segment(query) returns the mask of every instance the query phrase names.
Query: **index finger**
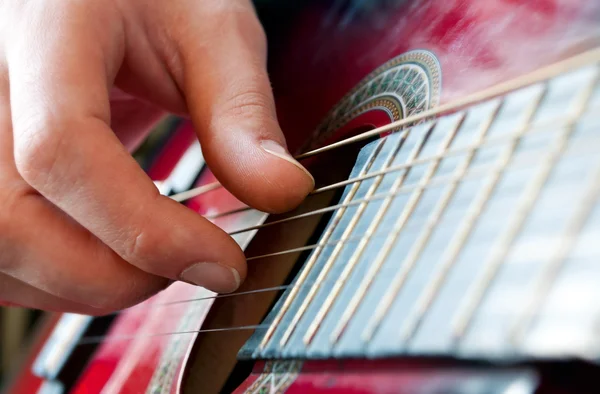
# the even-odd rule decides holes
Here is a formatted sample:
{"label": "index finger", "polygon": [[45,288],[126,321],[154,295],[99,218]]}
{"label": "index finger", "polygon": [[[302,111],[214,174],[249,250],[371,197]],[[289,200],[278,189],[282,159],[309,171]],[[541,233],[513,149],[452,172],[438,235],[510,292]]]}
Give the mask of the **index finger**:
{"label": "index finger", "polygon": [[[68,17],[57,18],[62,27],[46,26],[48,18],[31,18],[28,29],[8,48],[8,58],[16,163],[23,178],[44,196],[89,230],[128,262],[150,273],[170,278],[183,280],[220,292],[228,292],[236,289],[246,274],[245,257],[237,244],[223,231],[194,212],[159,194],[156,188],[115,136],[110,127],[108,88],[120,61],[118,37],[95,27],[88,14],[71,8],[65,11]],[[44,43],[40,43],[35,34],[40,31],[45,31]],[[18,48],[37,48],[37,51],[23,51]]]}

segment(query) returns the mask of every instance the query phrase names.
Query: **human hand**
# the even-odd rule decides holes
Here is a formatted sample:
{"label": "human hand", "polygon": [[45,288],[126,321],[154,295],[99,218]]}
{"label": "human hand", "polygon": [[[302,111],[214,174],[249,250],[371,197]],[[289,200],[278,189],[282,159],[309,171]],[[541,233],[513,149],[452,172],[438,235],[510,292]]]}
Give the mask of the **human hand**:
{"label": "human hand", "polygon": [[[0,302],[36,308],[97,314],[130,306],[165,288],[172,280],[183,280],[219,292],[233,292],[246,275],[246,261],[241,249],[226,233],[196,213],[159,194],[156,187],[135,162],[126,148],[135,145],[164,111],[190,115],[197,130],[206,161],[221,183],[242,201],[266,212],[280,212],[297,206],[315,184],[311,177],[286,151],[284,137],[278,125],[266,69],[266,39],[249,0],[65,0],[58,2],[0,0]],[[116,97],[114,87],[127,94]]]}

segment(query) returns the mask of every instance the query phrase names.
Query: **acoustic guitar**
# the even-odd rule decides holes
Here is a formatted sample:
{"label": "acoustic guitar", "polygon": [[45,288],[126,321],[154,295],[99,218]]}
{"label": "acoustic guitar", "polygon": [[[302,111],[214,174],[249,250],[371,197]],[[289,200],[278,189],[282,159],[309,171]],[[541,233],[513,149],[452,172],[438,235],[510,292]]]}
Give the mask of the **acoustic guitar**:
{"label": "acoustic guitar", "polygon": [[242,204],[221,187],[205,164],[190,123],[181,122],[153,158],[147,171],[161,191],[224,228],[245,250],[249,267],[248,279],[236,293],[224,296],[179,282],[137,306],[100,318],[70,314],[50,315],[7,393],[420,393],[600,393],[600,159],[600,2],[591,0],[536,0],[256,1],[257,10],[269,38],[269,67],[280,122],[292,150],[316,178],[317,187],[296,211],[270,216]]}

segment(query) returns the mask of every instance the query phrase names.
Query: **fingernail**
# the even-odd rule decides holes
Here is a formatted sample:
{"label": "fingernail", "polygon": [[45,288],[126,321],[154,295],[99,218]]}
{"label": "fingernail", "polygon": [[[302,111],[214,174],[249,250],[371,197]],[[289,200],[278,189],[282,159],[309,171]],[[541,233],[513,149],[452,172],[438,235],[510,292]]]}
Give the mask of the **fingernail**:
{"label": "fingernail", "polygon": [[294,159],[284,147],[278,143],[272,140],[263,140],[260,144],[263,149],[268,153],[278,157],[285,160],[294,165],[303,171],[311,180],[314,188],[315,181],[313,177],[298,161]]}
{"label": "fingernail", "polygon": [[184,270],[180,276],[183,281],[200,286],[219,293],[229,293],[234,291],[240,286],[240,275],[235,269],[216,263],[201,262],[193,265]]}

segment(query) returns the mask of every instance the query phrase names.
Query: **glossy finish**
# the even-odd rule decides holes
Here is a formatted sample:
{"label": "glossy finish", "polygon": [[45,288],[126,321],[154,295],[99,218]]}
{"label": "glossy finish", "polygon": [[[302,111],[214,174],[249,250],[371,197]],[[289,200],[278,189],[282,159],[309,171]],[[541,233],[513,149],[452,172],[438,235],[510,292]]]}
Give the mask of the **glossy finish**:
{"label": "glossy finish", "polygon": [[[441,94],[438,100],[443,103],[530,71],[594,44],[598,36],[600,3],[584,0],[539,0],[524,2],[517,0],[433,0],[429,1],[357,2],[355,7],[340,8],[338,1],[307,1],[290,14],[286,5],[279,5],[279,22],[270,24],[270,69],[280,122],[286,133],[292,151],[319,145],[360,129],[384,124],[393,119],[385,110],[374,109],[340,127],[341,131],[323,132],[322,123],[332,108],[367,75],[391,59],[412,50],[423,49],[435,53],[441,68]],[[167,332],[175,328],[198,329],[212,301],[207,300],[197,303],[180,304],[176,308],[166,307],[150,311],[141,306],[121,314],[106,341],[100,348],[77,387],[78,393],[94,393],[104,389],[106,393],[155,391],[160,392],[177,392],[194,335],[142,337],[134,340],[123,340],[122,336]],[[187,124],[178,134],[150,172],[155,180],[164,180],[192,141],[193,133]],[[187,206],[201,214],[224,212],[243,205],[222,189],[188,201]],[[189,298],[206,292],[177,283],[145,305]],[[265,220],[262,215],[251,216],[239,213],[215,221],[229,232]],[[215,179],[209,172],[204,172],[197,185],[210,183]],[[241,244],[247,243],[249,234],[237,238]],[[316,386],[307,385],[303,389],[316,390]]]}
{"label": "glossy finish", "polygon": [[260,394],[264,393],[285,392],[289,394],[312,393],[340,394],[345,393],[378,394],[426,394],[449,393],[474,394],[486,393],[491,394],[502,394],[514,392],[526,394],[533,394],[538,384],[539,379],[535,372],[526,368],[506,368],[491,370],[453,366],[449,363],[441,363],[433,367],[418,361],[370,360],[372,361],[315,361],[293,364],[281,362],[269,363],[258,363],[250,376],[233,394]]}

